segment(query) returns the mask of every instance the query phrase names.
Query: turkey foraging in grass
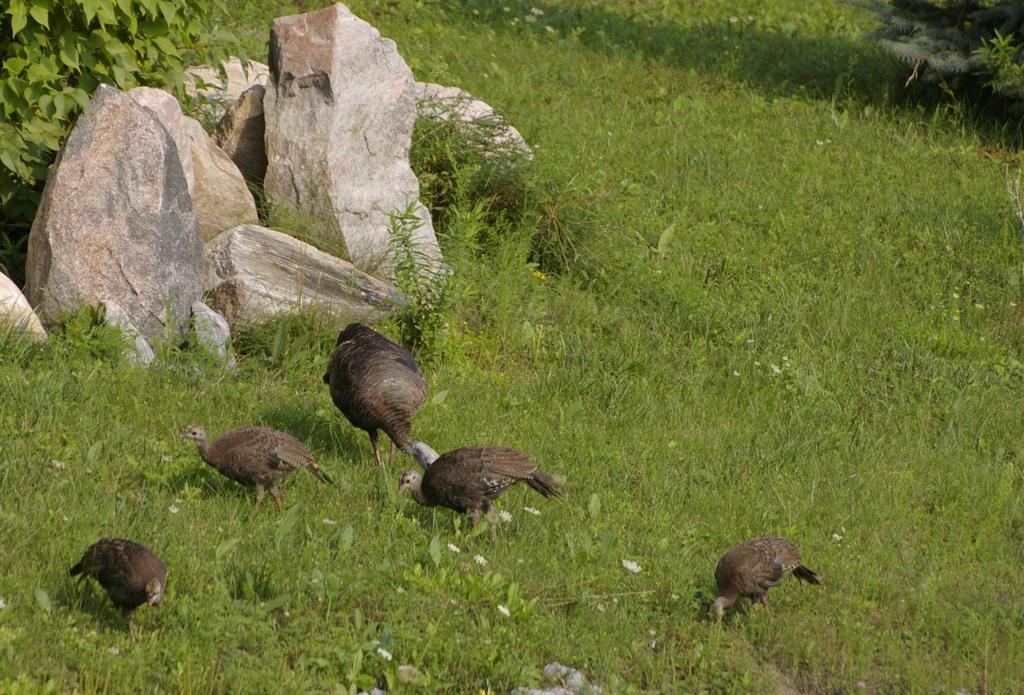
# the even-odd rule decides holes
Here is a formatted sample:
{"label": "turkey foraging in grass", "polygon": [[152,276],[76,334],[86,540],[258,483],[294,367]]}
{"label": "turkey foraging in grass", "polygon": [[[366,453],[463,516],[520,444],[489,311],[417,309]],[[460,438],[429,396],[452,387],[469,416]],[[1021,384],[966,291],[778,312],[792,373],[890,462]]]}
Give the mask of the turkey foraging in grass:
{"label": "turkey foraging in grass", "polygon": [[143,603],[153,607],[161,602],[166,585],[167,571],[162,561],[146,547],[129,540],[104,538],[87,548],[81,560],[68,570],[70,576],[81,575],[80,579],[90,576],[96,579],[106,591],[110,599],[121,611],[126,620],[130,634],[135,635],[130,614]]}
{"label": "turkey foraging in grass", "polygon": [[709,610],[712,618],[721,619],[725,609],[731,606],[742,596],[748,596],[759,602],[767,609],[766,590],[776,585],[787,575],[791,573],[800,580],[816,585],[820,583],[815,573],[801,564],[801,556],[793,544],[786,539],[777,537],[762,537],[747,541],[730,549],[720,560],[714,572],[719,594]]}
{"label": "turkey foraging in grass", "polygon": [[422,476],[417,470],[406,470],[401,476],[398,491],[409,490],[413,498],[422,506],[443,506],[461,513],[469,510],[473,527],[478,523],[481,510],[490,520],[492,509],[491,502],[516,483],[523,482],[544,497],[560,497],[562,493],[554,479],[539,469],[526,454],[510,448],[479,446],[456,449],[440,456],[424,443],[416,442],[409,447],[410,452],[426,470]]}
{"label": "turkey foraging in grass", "polygon": [[422,371],[409,351],[362,324],[351,323],[339,334],[336,347],[330,357],[323,381],[328,384],[333,402],[351,424],[367,432],[378,464],[383,465],[378,444],[378,430],[383,430],[391,440],[389,464],[396,445],[405,452],[411,443],[412,419],[425,401],[428,389]]}
{"label": "turkey foraging in grass", "polygon": [[257,497],[256,506],[257,513],[266,492],[270,493],[280,511],[283,507],[281,493],[276,487],[277,483],[297,469],[304,468],[325,483],[333,482],[316,464],[312,455],[302,442],[289,434],[265,427],[245,427],[231,430],[209,444],[203,426],[191,425],[180,436],[196,442],[202,459],[221,474],[244,485],[255,488]]}

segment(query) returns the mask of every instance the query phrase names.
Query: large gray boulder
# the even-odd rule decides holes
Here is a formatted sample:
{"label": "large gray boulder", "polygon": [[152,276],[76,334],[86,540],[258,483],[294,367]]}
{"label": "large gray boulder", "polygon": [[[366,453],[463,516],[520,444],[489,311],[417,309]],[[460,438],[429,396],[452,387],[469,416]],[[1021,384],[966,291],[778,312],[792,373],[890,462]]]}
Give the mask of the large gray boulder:
{"label": "large gray boulder", "polygon": [[185,117],[178,101],[173,95],[165,90],[143,86],[131,89],[127,93],[134,100],[152,111],[171,135],[174,140],[188,186],[190,194],[194,193],[194,178],[190,144],[183,127],[183,121]]}
{"label": "large gray boulder", "polygon": [[360,268],[389,276],[391,265],[390,215],[412,206],[420,225],[412,235],[414,250],[426,266],[438,267],[441,259],[428,210],[418,202],[419,184],[407,161],[416,111],[413,75],[392,42],[339,3],[319,11],[278,18],[273,22],[270,51],[271,76],[264,100],[268,165],[264,185],[268,198],[311,215],[330,230],[343,237],[350,261]]}
{"label": "large gray boulder", "polygon": [[47,339],[47,335],[39,319],[32,309],[28,301],[14,282],[4,274],[0,272],[0,337],[8,330],[13,329],[24,332],[43,342]]}
{"label": "large gray boulder", "polygon": [[198,121],[185,116],[181,125],[190,146],[190,157],[195,179],[193,199],[199,230],[204,240],[209,240],[221,232],[242,224],[254,224],[259,221],[255,201],[239,169],[228,155],[215,144]]}
{"label": "large gray boulder", "polygon": [[285,234],[254,225],[245,225],[222,233],[205,245],[204,288],[216,311],[226,318],[231,325],[256,322],[304,307],[314,307],[341,315],[350,320],[372,320],[404,301],[395,288],[358,270],[352,265]]}
{"label": "large gray boulder", "polygon": [[46,183],[29,238],[26,295],[44,323],[53,321],[61,310],[73,310],[81,303],[115,302],[140,332],[150,339],[178,331],[180,322],[188,317],[191,303],[201,296],[202,245],[176,143],[155,114],[127,94],[102,84],[69,136]]}
{"label": "large gray boulder", "polygon": [[213,139],[233,161],[246,179],[262,186],[266,174],[267,162],[265,139],[265,123],[263,103],[266,88],[258,83],[245,91],[234,104],[230,106],[212,133]]}
{"label": "large gray boulder", "polygon": [[198,120],[183,115],[180,105],[174,96],[163,90],[146,87],[138,87],[127,92],[131,97],[154,113],[174,139],[191,196],[198,226],[204,240],[208,240],[220,232],[238,225],[259,222],[255,202],[239,170],[230,157],[215,144]]}

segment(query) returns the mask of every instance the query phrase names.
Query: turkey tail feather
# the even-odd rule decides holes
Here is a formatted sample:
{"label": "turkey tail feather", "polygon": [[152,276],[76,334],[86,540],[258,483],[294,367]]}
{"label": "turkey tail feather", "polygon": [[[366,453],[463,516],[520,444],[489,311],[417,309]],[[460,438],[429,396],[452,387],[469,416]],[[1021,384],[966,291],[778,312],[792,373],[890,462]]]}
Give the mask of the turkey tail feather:
{"label": "turkey tail feather", "polygon": [[533,489],[544,497],[561,497],[562,493],[555,481],[548,475],[537,469],[530,478],[524,481]]}
{"label": "turkey tail feather", "polygon": [[820,585],[820,581],[812,570],[802,565],[798,565],[793,571],[793,575],[798,578],[798,579],[814,585]]}

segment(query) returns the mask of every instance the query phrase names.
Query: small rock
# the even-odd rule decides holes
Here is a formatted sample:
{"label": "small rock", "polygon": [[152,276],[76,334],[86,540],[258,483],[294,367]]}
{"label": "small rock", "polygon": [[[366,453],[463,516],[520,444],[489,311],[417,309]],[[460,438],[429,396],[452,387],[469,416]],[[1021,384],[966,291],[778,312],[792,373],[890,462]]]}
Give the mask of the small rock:
{"label": "small rock", "polygon": [[246,179],[262,186],[267,171],[267,160],[265,138],[265,120],[263,106],[265,87],[258,83],[245,91],[236,102],[229,107],[213,132],[213,139],[233,161]]}
{"label": "small rock", "polygon": [[29,334],[40,341],[46,341],[47,334],[28,301],[14,282],[4,274],[0,272],[0,337],[7,330],[14,328]]}
{"label": "small rock", "polygon": [[26,296],[43,322],[53,321],[62,310],[76,311],[83,303],[94,305],[108,301],[118,303],[141,334],[151,339],[176,333],[189,314],[190,304],[201,296],[202,247],[186,179],[174,139],[154,112],[120,90],[101,84],[68,137],[50,173],[29,237],[26,267]]}
{"label": "small rock", "polygon": [[512,695],[584,695],[601,693],[602,689],[596,685],[590,684],[584,674],[579,670],[557,663],[552,663],[545,666],[543,670],[544,678],[556,684],[545,688],[536,688],[518,687],[512,691]]}
{"label": "small rock", "polygon": [[229,359],[227,346],[230,338],[230,326],[225,318],[202,302],[198,301],[192,304],[193,321],[199,344],[212,353],[227,361],[229,368],[234,369],[235,361],[233,357]]}
{"label": "small rock", "polygon": [[130,316],[121,306],[114,302],[109,301],[101,303],[104,319],[109,325],[118,327],[126,339],[132,346],[133,350],[129,353],[128,360],[133,364],[149,365],[155,357],[155,353],[146,339],[133,324]]}

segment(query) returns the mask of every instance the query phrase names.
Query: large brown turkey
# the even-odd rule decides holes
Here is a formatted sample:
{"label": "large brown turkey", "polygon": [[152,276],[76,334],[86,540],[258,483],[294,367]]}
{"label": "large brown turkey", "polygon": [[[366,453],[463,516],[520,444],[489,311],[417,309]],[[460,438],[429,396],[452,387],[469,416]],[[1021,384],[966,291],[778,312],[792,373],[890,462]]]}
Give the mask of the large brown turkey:
{"label": "large brown turkey", "polygon": [[766,592],[791,573],[799,579],[812,584],[820,584],[815,573],[801,564],[801,557],[795,546],[785,538],[773,537],[760,537],[745,542],[730,549],[720,560],[714,572],[719,594],[709,610],[712,618],[721,619],[725,609],[731,606],[742,596],[748,596],[759,602],[767,609]]}
{"label": "large brown turkey", "polygon": [[411,443],[412,420],[425,401],[428,389],[422,371],[409,351],[362,324],[352,322],[340,333],[323,380],[329,386],[332,400],[345,417],[355,426],[367,432],[378,464],[383,465],[378,444],[378,430],[382,430],[391,440],[389,464],[396,445],[406,453]]}
{"label": "large brown turkey", "polygon": [[241,484],[255,488],[257,498],[256,507],[257,512],[265,494],[269,492],[279,509],[283,508],[281,493],[276,487],[277,483],[299,468],[305,468],[324,483],[331,483],[330,479],[317,465],[308,449],[297,439],[289,434],[265,427],[244,427],[229,431],[210,443],[202,426],[193,424],[180,435],[196,442],[202,459],[221,474]]}
{"label": "large brown turkey", "polygon": [[492,510],[491,502],[516,483],[522,482],[545,497],[559,497],[562,493],[555,481],[535,465],[525,453],[510,448],[478,446],[456,449],[440,456],[421,441],[409,446],[409,451],[427,471],[422,475],[416,470],[406,470],[401,476],[398,491],[409,490],[413,498],[422,506],[443,506],[461,513],[470,511],[472,526],[479,522],[480,511],[489,516]]}
{"label": "large brown turkey", "polygon": [[153,607],[161,602],[166,585],[167,571],[162,561],[151,551],[142,545],[126,539],[108,539],[104,538],[87,548],[81,560],[69,569],[69,576],[94,577],[106,591],[110,599],[121,611],[127,622],[129,632],[134,636],[131,613],[143,603]]}

